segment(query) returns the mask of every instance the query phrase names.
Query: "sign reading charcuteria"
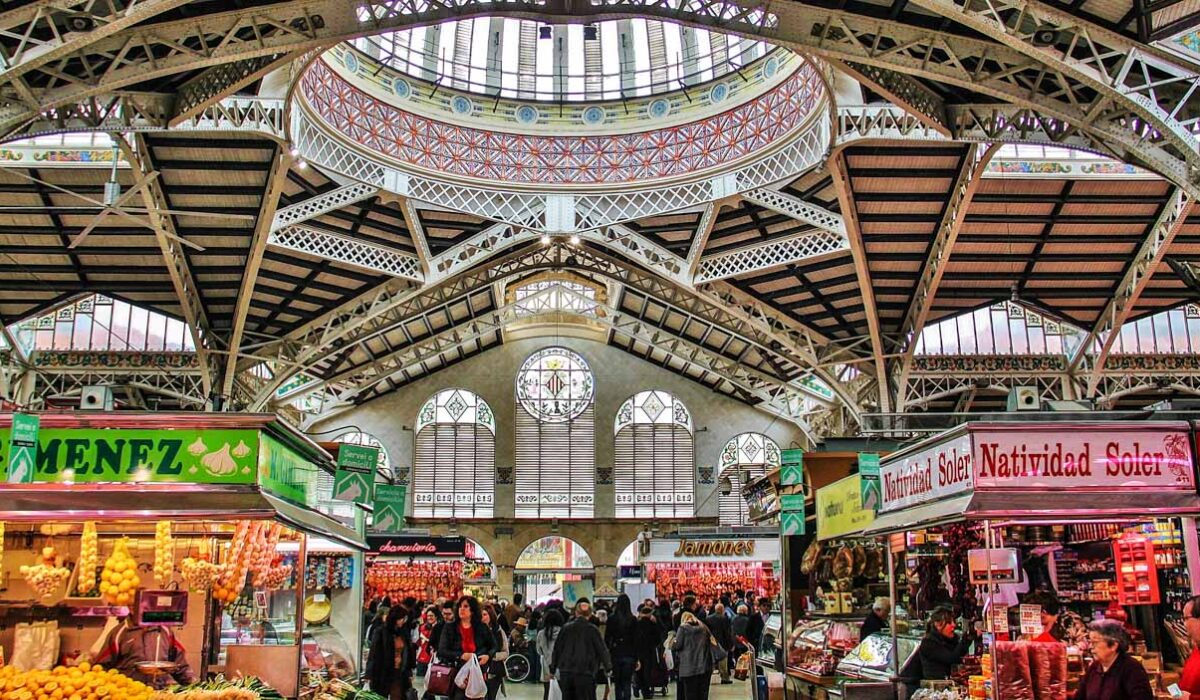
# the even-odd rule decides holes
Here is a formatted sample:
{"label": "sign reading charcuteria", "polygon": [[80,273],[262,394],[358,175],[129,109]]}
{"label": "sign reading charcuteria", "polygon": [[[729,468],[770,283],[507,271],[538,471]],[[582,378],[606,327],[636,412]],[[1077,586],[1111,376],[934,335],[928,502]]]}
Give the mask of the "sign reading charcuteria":
{"label": "sign reading charcuteria", "polygon": [[924,447],[920,445],[889,457],[881,467],[882,512],[890,512],[956,495],[967,491],[992,489],[1058,491],[1075,490],[1110,491],[1130,489],[1175,490],[1195,491],[1196,479],[1187,424],[1047,424],[972,424]]}
{"label": "sign reading charcuteria", "polygon": [[[252,429],[44,428],[39,431],[33,482],[170,482],[216,484],[255,484],[258,472],[259,431]],[[10,456],[8,433],[11,428],[0,428],[0,475],[7,478]]]}

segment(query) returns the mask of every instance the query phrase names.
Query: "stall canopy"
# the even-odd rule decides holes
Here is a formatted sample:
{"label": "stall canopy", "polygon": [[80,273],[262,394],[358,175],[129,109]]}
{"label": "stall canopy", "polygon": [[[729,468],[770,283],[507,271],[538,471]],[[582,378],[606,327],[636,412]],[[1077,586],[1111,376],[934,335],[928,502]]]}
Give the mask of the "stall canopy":
{"label": "stall canopy", "polygon": [[0,414],[0,500],[6,521],[156,517],[183,520],[278,519],[300,530],[334,539],[357,549],[366,549],[365,539],[354,529],[316,510],[318,471],[333,471],[332,458],[315,443],[269,414],[178,414],[121,412],[40,415],[34,469],[18,482],[10,471],[12,414]]}
{"label": "stall canopy", "polygon": [[1042,424],[970,423],[889,456],[881,465],[882,504],[878,518],[866,529],[866,534],[882,534],[964,520],[1046,519],[1051,522],[1200,515],[1190,425],[1180,422],[1090,422]]}

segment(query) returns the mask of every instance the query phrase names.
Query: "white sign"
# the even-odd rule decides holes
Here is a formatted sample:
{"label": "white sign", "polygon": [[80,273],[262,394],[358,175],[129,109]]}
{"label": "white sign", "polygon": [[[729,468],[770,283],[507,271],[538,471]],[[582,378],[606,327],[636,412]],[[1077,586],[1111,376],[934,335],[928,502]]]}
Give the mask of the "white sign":
{"label": "white sign", "polygon": [[[973,585],[986,585],[989,581],[994,584],[1012,584],[1018,582],[1018,554],[1016,548],[1000,548],[998,549],[972,549],[968,551],[968,562],[970,581]],[[990,573],[988,568],[989,558],[991,563]]]}
{"label": "white sign", "polygon": [[1134,487],[1152,487],[1171,490],[1195,490],[1195,483],[1188,431],[1160,427],[1107,429],[1096,427],[1083,430],[1070,426],[1058,428],[1047,424],[1003,430],[974,431],[975,488],[1067,489],[1088,488],[1116,490]]}
{"label": "white sign", "polygon": [[882,494],[881,512],[888,512],[943,498],[969,490],[973,484],[973,477],[970,436],[965,434],[953,439],[898,459],[882,466],[880,472],[880,483]]}
{"label": "white sign", "polygon": [[780,560],[780,544],[778,538],[767,538],[739,539],[735,537],[726,537],[715,540],[707,539],[686,539],[687,542],[743,542],[754,547],[745,546],[737,553],[733,553],[732,547],[716,549],[716,553],[706,553],[693,556],[685,553],[696,548],[684,548],[684,553],[678,554],[682,540],[678,538],[652,538],[649,542],[649,553],[641,558],[639,562],[714,562],[718,561],[731,562],[746,562],[751,561],[776,562]]}
{"label": "white sign", "polygon": [[1019,609],[1020,613],[1020,633],[1024,635],[1029,635],[1036,636],[1041,634],[1043,630],[1043,625],[1041,619],[1041,605],[1036,605],[1022,604]]}

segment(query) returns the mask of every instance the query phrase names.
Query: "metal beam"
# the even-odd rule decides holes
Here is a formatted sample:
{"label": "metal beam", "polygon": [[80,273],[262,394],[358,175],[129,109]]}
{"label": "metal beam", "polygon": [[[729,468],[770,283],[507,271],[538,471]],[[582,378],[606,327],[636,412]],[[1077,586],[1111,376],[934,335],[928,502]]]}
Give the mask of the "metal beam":
{"label": "metal beam", "polygon": [[931,129],[948,138],[951,134],[947,119],[944,101],[932,91],[913,78],[902,73],[877,66],[848,61],[833,61],[832,65],[846,73],[854,79],[890,101]]}
{"label": "metal beam", "polygon": [[287,226],[302,223],[349,205],[371,198],[381,191],[378,186],[357,182],[353,182],[308,199],[277,209],[270,225],[270,232],[279,231]]}
{"label": "metal beam", "polygon": [[795,235],[708,256],[702,259],[695,277],[696,284],[752,273],[798,262],[845,252],[848,248],[848,240],[844,235],[822,230]]}
{"label": "metal beam", "polygon": [[931,245],[913,293],[912,300],[900,327],[899,342],[903,349],[897,386],[897,410],[904,411],[906,406],[908,378],[917,341],[927,322],[938,290],[975,192],[992,157],[999,149],[999,144],[985,147],[973,144],[967,148]]}
{"label": "metal beam", "polygon": [[343,236],[305,225],[290,225],[269,234],[268,245],[349,264],[369,271],[382,273],[418,282],[424,282],[420,261],[416,257],[391,248]]}
{"label": "metal beam", "polygon": [[214,66],[189,79],[178,88],[173,114],[168,123],[168,127],[183,123],[270,73],[300,58],[306,51],[298,51],[289,53],[261,56]]}
{"label": "metal beam", "polygon": [[1086,397],[1094,397],[1113,346],[1119,337],[1121,328],[1134,310],[1138,300],[1160,265],[1167,250],[1193,210],[1195,199],[1184,194],[1180,188],[1174,188],[1165,204],[1148,231],[1146,237],[1127,269],[1116,291],[1081,344],[1069,367],[1071,373],[1075,373],[1093,344],[1104,334],[1099,351],[1093,360],[1086,384]]}
{"label": "metal beam", "polygon": [[280,197],[292,164],[292,157],[285,151],[278,149],[273,159],[273,166],[267,181],[246,259],[233,315],[232,326],[222,377],[221,396],[231,398],[243,338],[251,302],[267,246]]}
{"label": "metal beam", "polygon": [[690,245],[686,260],[687,264],[687,276],[694,281],[696,273],[700,264],[700,260],[722,207],[718,203],[714,202],[705,206]]}
{"label": "metal beam", "polygon": [[[206,396],[213,390],[213,369],[209,360],[209,351],[215,338],[188,261],[171,215],[162,213],[169,208],[160,177],[154,177],[141,191],[141,197],[170,277],[171,283],[200,361],[203,387]],[[145,179],[154,169],[152,150],[141,133],[128,136],[137,147],[131,146],[124,136],[113,136],[126,161]]]}
{"label": "metal beam", "polygon": [[844,237],[846,233],[846,225],[841,215],[818,206],[786,193],[774,190],[759,188],[742,193],[742,198],[747,201],[792,218],[815,227]]}
{"label": "metal beam", "polygon": [[838,153],[829,161],[829,169],[839,200],[850,249],[853,257],[856,276],[864,308],[870,336],[875,378],[878,388],[879,410],[886,413],[891,411],[891,399],[887,376],[886,358],[887,352],[884,343],[875,296],[856,206],[843,151]]}
{"label": "metal beam", "polygon": [[433,257],[429,249],[427,237],[414,201],[405,197],[401,204],[402,214],[410,235],[413,241],[425,280],[431,278],[433,267],[432,263]]}

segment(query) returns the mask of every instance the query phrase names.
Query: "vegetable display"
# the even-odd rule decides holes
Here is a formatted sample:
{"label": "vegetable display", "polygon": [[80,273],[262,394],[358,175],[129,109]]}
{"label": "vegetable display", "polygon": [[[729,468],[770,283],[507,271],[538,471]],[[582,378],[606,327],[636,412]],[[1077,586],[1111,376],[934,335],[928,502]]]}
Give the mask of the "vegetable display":
{"label": "vegetable display", "polygon": [[29,586],[41,597],[48,597],[54,594],[59,588],[70,576],[70,570],[62,566],[61,557],[57,556],[54,547],[48,546],[41,549],[42,562],[36,565],[19,567],[19,572]]}
{"label": "vegetable display", "polygon": [[171,525],[169,521],[162,520],[156,524],[155,537],[155,559],[153,571],[156,583],[162,587],[166,587],[172,580],[174,572],[174,540],[171,533]]}
{"label": "vegetable display", "polygon": [[88,595],[97,588],[96,572],[99,565],[98,550],[98,537],[95,523],[91,521],[84,522],[81,538],[81,550],[77,568],[79,572],[76,584],[76,593],[81,596]]}

